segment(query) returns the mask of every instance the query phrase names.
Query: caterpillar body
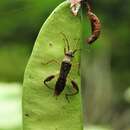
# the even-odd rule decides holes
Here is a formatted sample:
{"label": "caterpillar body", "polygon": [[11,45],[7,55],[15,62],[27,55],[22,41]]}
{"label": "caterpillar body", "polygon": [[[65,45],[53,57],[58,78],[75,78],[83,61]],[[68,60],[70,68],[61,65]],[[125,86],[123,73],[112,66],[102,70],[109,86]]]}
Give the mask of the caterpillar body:
{"label": "caterpillar body", "polygon": [[87,37],[87,43],[90,44],[91,44],[99,38],[101,30],[101,23],[98,17],[92,12],[90,7],[88,3],[87,5],[88,9],[87,14],[89,19],[91,23],[92,34],[91,35],[88,39]]}

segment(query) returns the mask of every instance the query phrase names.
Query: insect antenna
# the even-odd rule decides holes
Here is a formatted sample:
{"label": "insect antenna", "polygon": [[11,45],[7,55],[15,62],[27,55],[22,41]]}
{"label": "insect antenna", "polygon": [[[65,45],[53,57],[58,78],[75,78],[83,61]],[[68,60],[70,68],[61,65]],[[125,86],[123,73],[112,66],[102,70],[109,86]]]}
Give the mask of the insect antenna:
{"label": "insect antenna", "polygon": [[79,49],[75,49],[73,52],[74,55],[78,50]]}
{"label": "insect antenna", "polygon": [[87,49],[86,47],[84,48],[79,48],[82,46],[78,46],[78,42],[79,43],[81,39],[80,38],[75,40],[76,43],[75,48],[73,52],[73,53],[80,52],[84,50],[86,52],[90,52],[91,46],[87,46]]}
{"label": "insect antenna", "polygon": [[74,49],[75,47],[74,52],[75,50],[78,51],[79,49],[78,44],[80,40],[80,38],[78,39],[74,39],[75,44]]}
{"label": "insect antenna", "polygon": [[69,42],[66,36],[62,31],[61,33],[65,39],[65,40],[67,44],[67,48],[69,52],[70,48]]}

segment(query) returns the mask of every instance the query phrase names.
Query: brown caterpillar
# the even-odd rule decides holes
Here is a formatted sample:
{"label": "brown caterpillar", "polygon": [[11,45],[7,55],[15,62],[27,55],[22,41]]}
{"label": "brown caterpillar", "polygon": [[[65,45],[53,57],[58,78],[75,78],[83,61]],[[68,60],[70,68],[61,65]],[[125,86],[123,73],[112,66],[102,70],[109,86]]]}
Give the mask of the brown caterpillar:
{"label": "brown caterpillar", "polygon": [[90,37],[88,38],[87,39],[87,43],[90,44],[91,44],[99,38],[101,30],[101,23],[98,17],[92,12],[90,7],[88,3],[87,6],[88,9],[87,14],[91,23],[92,33]]}

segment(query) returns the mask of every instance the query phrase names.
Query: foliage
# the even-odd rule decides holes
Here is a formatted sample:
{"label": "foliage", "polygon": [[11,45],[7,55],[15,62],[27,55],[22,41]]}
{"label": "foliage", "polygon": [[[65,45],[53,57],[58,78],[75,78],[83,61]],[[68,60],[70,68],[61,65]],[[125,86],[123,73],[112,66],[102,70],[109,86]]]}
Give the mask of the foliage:
{"label": "foliage", "polygon": [[[130,20],[130,12],[129,8],[130,2],[129,0],[122,1],[122,0],[115,1],[111,0],[103,0],[99,1],[93,1],[93,9],[97,16],[101,19],[102,25],[102,30],[100,39],[91,47],[84,53],[84,58],[82,61],[84,64],[83,72],[86,72],[83,77],[84,81],[82,81],[84,88],[83,92],[85,96],[85,103],[89,108],[90,112],[84,116],[88,119],[89,117],[89,122],[93,123],[102,124],[113,124],[118,130],[122,128],[128,130],[124,126],[130,127],[128,124],[126,126],[126,120],[128,119],[130,102],[129,104],[127,96],[126,92],[130,87],[130,79],[129,81],[130,73],[130,59],[129,61],[130,53],[129,36],[130,32],[129,28]],[[51,12],[62,0],[23,0],[15,0],[11,1],[7,0],[1,0],[0,3],[0,67],[0,81],[11,82],[19,81],[22,82],[23,78],[24,71],[35,40],[38,32],[43,23]],[[86,32],[88,32],[88,27],[84,26]],[[109,105],[109,112],[107,112],[108,108],[105,107]],[[91,83],[87,80],[92,78]],[[124,99],[124,91],[126,95]],[[107,117],[104,113],[108,113]],[[106,85],[107,83],[107,88],[111,89],[106,89]],[[101,98],[103,97],[109,97],[107,98]],[[89,101],[86,102],[89,98]],[[88,107],[87,110],[84,111],[88,111]]]}
{"label": "foliage", "polygon": [[[69,8],[69,2],[64,2],[55,9],[46,21],[43,26],[39,34],[35,44],[28,64],[25,73],[24,81],[23,86],[23,129],[26,130],[31,129],[29,130],[34,130],[38,129],[41,130],[45,129],[50,130],[82,130],[83,125],[81,109],[81,97],[80,92],[76,95],[72,97],[69,97],[70,103],[66,100],[65,95],[66,93],[70,93],[75,90],[73,90],[71,84],[71,79],[75,80],[78,84],[80,90],[80,79],[78,73],[79,56],[79,52],[76,52],[72,63],[72,69],[65,88],[64,92],[59,96],[57,98],[53,96],[54,92],[49,89],[43,84],[43,80],[49,76],[57,74],[59,72],[61,63],[64,57],[64,48],[66,43],[64,35],[66,36],[69,42],[70,47],[72,50],[80,48],[79,38],[81,41],[81,22],[80,17],[74,17],[71,12]],[[60,64],[52,63],[48,64],[46,63],[52,60],[57,60]],[[56,82],[56,77],[50,84],[51,87],[54,87]]]}

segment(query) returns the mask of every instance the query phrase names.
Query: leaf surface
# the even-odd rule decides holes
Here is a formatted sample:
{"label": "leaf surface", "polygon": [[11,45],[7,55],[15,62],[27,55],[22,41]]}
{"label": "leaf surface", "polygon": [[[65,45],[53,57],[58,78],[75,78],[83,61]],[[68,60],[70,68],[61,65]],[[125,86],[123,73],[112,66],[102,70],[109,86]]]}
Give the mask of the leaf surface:
{"label": "leaf surface", "polygon": [[[64,57],[64,51],[65,41],[63,35],[61,35],[61,32],[65,34],[69,42],[71,50],[74,50],[75,48],[80,49],[80,41],[82,33],[81,32],[81,20],[80,16],[74,17],[70,10],[70,3],[64,2],[56,8],[49,17],[43,25],[36,41],[29,61],[25,71],[23,87],[23,130],[82,130],[83,121],[82,120],[82,115],[81,92],[74,96],[69,98],[70,103],[66,100],[65,95],[66,93],[70,93],[72,90],[71,82],[70,81],[71,79],[75,80],[78,84],[80,90],[80,77],[78,73],[78,66],[80,58],[80,51],[76,51],[72,64],[73,64],[71,72],[68,77],[65,89],[61,94],[61,95],[56,98],[54,95],[54,90],[49,89],[43,84],[43,80],[49,76],[54,74],[54,75],[58,73],[60,69],[60,64],[54,63],[45,64],[51,60],[55,60],[61,63]],[[56,83],[57,77],[49,83],[49,85],[54,88]]]}

